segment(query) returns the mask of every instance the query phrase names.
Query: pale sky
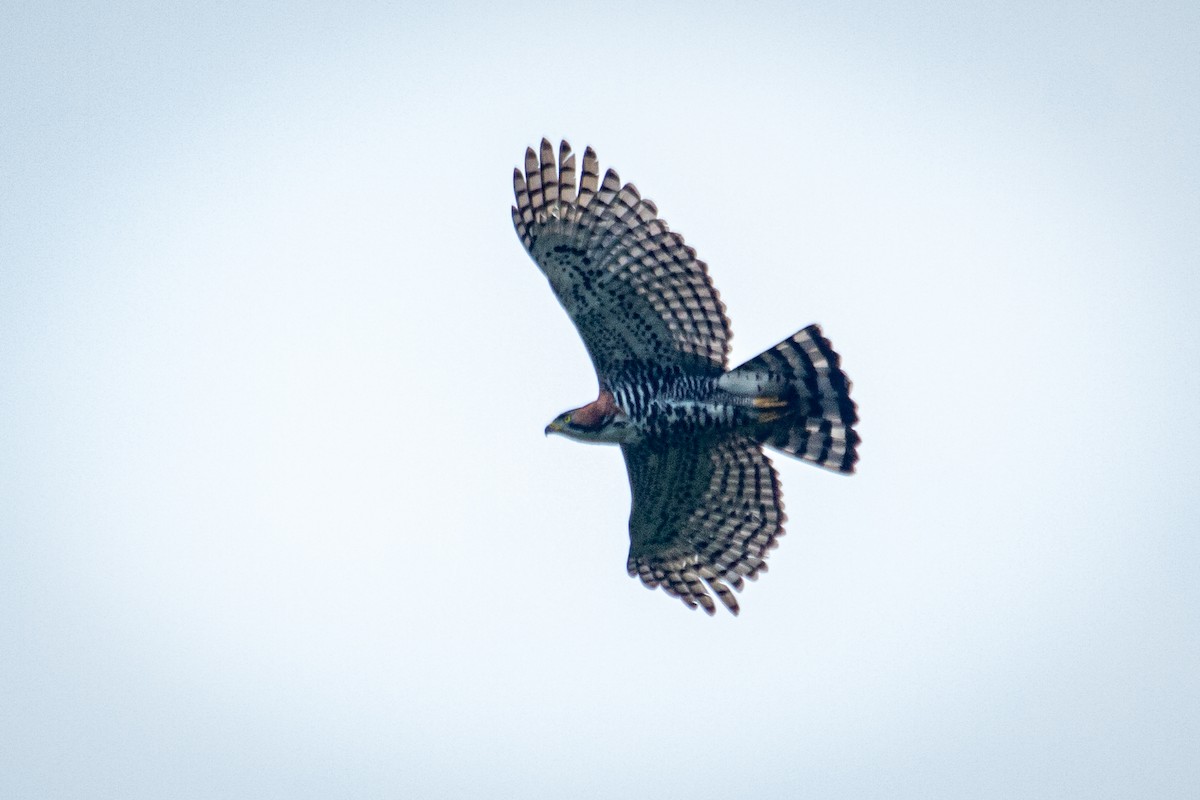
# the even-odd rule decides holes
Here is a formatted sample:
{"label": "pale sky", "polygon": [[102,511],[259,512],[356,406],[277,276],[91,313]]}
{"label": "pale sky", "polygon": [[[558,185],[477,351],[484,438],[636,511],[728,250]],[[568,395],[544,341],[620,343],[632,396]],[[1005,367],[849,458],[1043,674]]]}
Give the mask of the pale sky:
{"label": "pale sky", "polygon": [[[17,4],[0,28],[0,797],[13,798],[821,797],[840,798],[1184,797],[1200,786],[1200,15],[1196,3],[960,4],[668,5],[615,1],[594,5],[396,4]],[[765,576],[741,593],[742,616],[708,618],[626,576],[628,488],[619,451],[542,436],[549,419],[594,397],[595,380],[580,340],[511,229],[511,169],[542,136],[596,148],[706,260],[733,322],[735,364],[816,321],[840,352],[863,418],[860,473],[847,479],[777,456],[789,526]]]}

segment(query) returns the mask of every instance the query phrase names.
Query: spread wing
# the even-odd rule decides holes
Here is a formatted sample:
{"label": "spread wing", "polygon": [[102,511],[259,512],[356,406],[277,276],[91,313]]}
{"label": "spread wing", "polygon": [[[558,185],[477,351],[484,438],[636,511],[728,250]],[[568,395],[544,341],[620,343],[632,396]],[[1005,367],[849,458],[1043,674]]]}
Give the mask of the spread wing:
{"label": "spread wing", "polygon": [[632,492],[630,527],[631,544],[627,569],[651,588],[660,586],[692,608],[699,605],[712,615],[716,608],[707,588],[711,588],[723,605],[736,615],[740,609],[730,586],[740,591],[745,577],[754,578],[758,572],[767,570],[766,557],[784,531],[785,516],[776,473],[760,445],[741,435],[717,440],[692,439],[665,447],[654,444],[622,445]]}
{"label": "spread wing", "polygon": [[561,142],[557,164],[551,144],[543,138],[539,154],[527,149],[524,174],[514,169],[515,205],[512,210],[514,225],[527,251],[546,275],[555,294],[575,324],[589,352],[602,386],[631,362],[679,366],[698,374],[719,374],[724,371],[731,333],[723,306],[703,264],[679,234],[670,231],[652,202],[641,198],[634,184],[621,185],[619,176],[610,168],[600,180],[597,158],[590,146],[584,152],[581,176],[577,185],[575,159],[567,142]]}

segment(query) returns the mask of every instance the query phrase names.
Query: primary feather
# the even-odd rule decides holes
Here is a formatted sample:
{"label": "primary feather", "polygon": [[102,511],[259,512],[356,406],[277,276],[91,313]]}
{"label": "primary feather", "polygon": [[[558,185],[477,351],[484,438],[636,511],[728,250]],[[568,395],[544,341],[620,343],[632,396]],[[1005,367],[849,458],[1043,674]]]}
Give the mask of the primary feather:
{"label": "primary feather", "polygon": [[557,154],[544,138],[538,152],[528,148],[523,171],[514,169],[513,221],[520,239],[580,333],[598,376],[601,396],[593,403],[563,414],[546,429],[585,441],[619,443],[625,459],[632,494],[628,571],[652,588],[660,587],[689,606],[715,613],[713,594],[733,614],[740,610],[734,592],[766,568],[766,556],[783,534],[784,513],[777,475],[762,445],[840,472],[851,473],[857,460],[856,408],[838,356],[816,326],[810,326],[733,371],[726,371],[731,331],[724,309],[703,262],[657,215],[657,208],[610,169],[601,177],[595,151],[586,148],[579,173],[569,145],[562,141]]}

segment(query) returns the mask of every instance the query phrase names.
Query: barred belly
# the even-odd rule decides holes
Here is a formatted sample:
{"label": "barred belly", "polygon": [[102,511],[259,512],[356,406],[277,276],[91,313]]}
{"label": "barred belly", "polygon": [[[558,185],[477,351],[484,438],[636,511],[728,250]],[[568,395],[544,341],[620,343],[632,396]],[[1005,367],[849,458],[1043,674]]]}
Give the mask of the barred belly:
{"label": "barred belly", "polygon": [[643,375],[644,380],[626,382],[612,387],[617,405],[628,414],[635,427],[646,436],[653,438],[670,438],[698,436],[737,429],[751,424],[751,410],[741,398],[734,397],[720,388],[715,377],[683,375],[652,374]]}

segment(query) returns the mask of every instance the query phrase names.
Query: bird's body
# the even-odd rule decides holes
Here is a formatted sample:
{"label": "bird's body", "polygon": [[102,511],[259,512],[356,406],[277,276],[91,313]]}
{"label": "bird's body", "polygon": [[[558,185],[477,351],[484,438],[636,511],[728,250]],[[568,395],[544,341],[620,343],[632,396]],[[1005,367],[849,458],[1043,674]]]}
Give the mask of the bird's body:
{"label": "bird's body", "polygon": [[709,588],[735,614],[739,609],[733,590],[766,569],[765,557],[781,535],[785,518],[777,478],[763,445],[835,471],[852,473],[857,457],[856,410],[837,355],[816,326],[810,326],[735,369],[727,370],[729,323],[703,263],[657,216],[657,208],[610,170],[601,179],[593,150],[586,149],[579,183],[569,146],[563,141],[556,163],[552,146],[543,139],[540,154],[527,150],[524,174],[515,170],[513,220],[520,238],[580,332],[597,372],[601,389],[596,401],[558,416],[545,430],[583,441],[620,444],[625,459],[632,492],[628,570],[652,588],[660,585],[690,606],[715,611]]}
{"label": "bird's body", "polygon": [[635,367],[614,377],[608,386],[615,403],[629,418],[629,425],[614,433],[613,443],[630,443],[658,440],[671,440],[684,433],[699,435],[715,435],[732,432],[751,423],[753,408],[742,398],[738,398],[720,387],[719,378],[686,374],[678,368],[656,368],[652,365],[644,368]]}
{"label": "bird's body", "polygon": [[626,444],[648,442],[671,442],[682,436],[719,436],[740,433],[753,434],[778,415],[775,407],[768,407],[760,396],[735,393],[727,388],[725,376],[690,375],[677,368],[633,368],[614,377],[608,385],[614,403],[626,415],[627,423],[615,428],[609,426],[598,431],[592,441]]}

